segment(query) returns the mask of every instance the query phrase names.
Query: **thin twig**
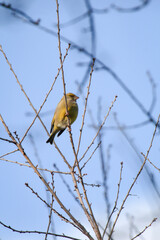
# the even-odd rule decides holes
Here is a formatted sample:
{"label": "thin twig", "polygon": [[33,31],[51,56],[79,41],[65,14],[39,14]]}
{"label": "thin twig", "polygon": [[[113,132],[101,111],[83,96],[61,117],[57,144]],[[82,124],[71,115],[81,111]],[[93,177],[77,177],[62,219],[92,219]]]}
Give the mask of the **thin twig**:
{"label": "thin twig", "polygon": [[[31,140],[31,145],[34,151],[35,156],[37,160],[37,168],[39,165],[39,168],[43,168],[42,162],[38,152],[38,150],[36,145],[36,141],[35,143],[34,138],[30,132],[28,135],[30,142]],[[50,193],[47,191],[45,191],[46,195],[47,202],[51,201],[50,200]],[[48,179],[47,181],[48,175],[47,177],[44,171],[41,171],[41,173],[44,179],[48,182]],[[52,176],[52,171],[51,174]]]}
{"label": "thin twig", "polygon": [[[49,115],[53,114],[53,110],[49,110],[47,111],[46,109],[46,111],[39,113],[40,118],[41,117],[44,117],[45,115],[45,117]],[[35,114],[34,113],[30,111],[26,111],[25,114],[25,116],[30,117],[35,116]]]}
{"label": "thin twig", "polygon": [[85,162],[81,168],[81,171],[83,169],[90,160],[96,151],[99,147],[101,143],[101,140],[93,151],[91,155],[90,156],[86,162],[85,160]]}
{"label": "thin twig", "polygon": [[[107,159],[105,165],[107,166],[103,168],[105,169],[105,170],[103,174],[104,176],[104,194],[106,201],[107,215],[109,219],[109,216],[111,212],[111,205],[109,199],[109,186],[108,188],[109,183],[108,183],[110,167],[111,156],[111,152],[112,144],[109,144],[106,151]],[[109,230],[111,225],[111,220],[109,224]]]}
{"label": "thin twig", "polygon": [[[134,216],[129,214],[128,212],[126,215],[129,227],[129,238],[131,239],[133,236],[133,232],[139,233],[140,232],[138,228],[139,226],[135,223],[134,222]],[[145,240],[144,237],[141,236],[141,240]]]}
{"label": "thin twig", "polygon": [[[99,223],[98,222],[99,227],[102,229],[103,232],[104,230],[103,226]],[[109,233],[107,232],[104,233],[106,234],[104,235],[109,236]],[[112,237],[111,240],[114,240]]]}
{"label": "thin twig", "polygon": [[151,73],[148,71],[147,70],[147,75],[149,80],[151,84],[152,90],[152,100],[149,110],[150,113],[152,113],[156,104],[155,105],[157,98],[156,85],[152,76],[151,77]]}
{"label": "thin twig", "polygon": [[12,6],[11,4],[7,4],[3,2],[4,3],[0,3],[0,6],[12,11],[12,13],[17,14],[18,14],[29,21],[33,24],[38,25],[40,23],[40,19],[38,19],[35,21],[27,14],[21,10],[13,7]]}
{"label": "thin twig", "polygon": [[[21,166],[23,166],[31,168],[31,166],[25,163],[21,163],[17,161],[14,161],[6,159],[2,157],[0,157],[0,160],[3,161],[12,163],[17,164]],[[40,168],[37,166],[36,166],[38,170],[44,171],[52,173],[56,173],[61,174],[70,175],[70,172],[55,171],[47,169],[41,168]]]}
{"label": "thin twig", "polygon": [[[153,165],[153,161],[152,163],[149,158],[147,158],[147,162],[148,160],[150,164],[156,169],[160,172],[160,168],[158,168],[154,163]],[[142,156],[145,157],[145,153],[144,155],[141,151]]]}
{"label": "thin twig", "polygon": [[116,218],[114,222],[111,230],[110,235],[108,240],[110,240],[114,230],[116,224],[120,214],[124,207],[124,205],[128,197],[129,196],[132,189],[136,182],[144,167],[148,157],[150,150],[152,146],[153,141],[156,133],[157,127],[159,123],[160,115],[159,115],[155,126],[155,130],[154,130],[150,144],[146,154],[145,157],[143,164],[142,164],[140,169],[131,185],[125,197],[119,210]]}
{"label": "thin twig", "polygon": [[[86,82],[88,79],[88,78],[90,71],[90,67],[93,61],[94,60],[91,61],[87,64],[88,66],[84,74],[84,76],[81,81],[80,86],[81,84],[81,88],[83,88],[84,87]],[[92,53],[91,55],[95,57]],[[93,59],[93,58],[92,57],[92,59]],[[78,90],[79,90],[79,89],[78,88]]]}
{"label": "thin twig", "polygon": [[54,199],[52,194],[52,196],[51,207],[49,216],[49,220],[47,228],[46,237],[45,235],[45,240],[47,240],[47,235],[49,235],[49,229],[51,224],[52,210]]}
{"label": "thin twig", "polygon": [[[60,178],[61,178],[68,191],[70,194],[79,205],[81,206],[81,205],[78,199],[74,193],[73,192],[70,186],[66,181],[62,175],[60,173]],[[58,166],[57,168],[56,164],[53,165],[56,170],[59,171]]]}
{"label": "thin twig", "polygon": [[[52,211],[64,221],[64,222],[69,223],[75,227],[75,228],[79,229],[75,224],[61,214],[55,209],[52,207]],[[39,199],[49,208],[51,208],[51,205],[50,205],[41,197],[40,196],[37,192],[35,192],[31,186],[30,187],[28,183],[25,183],[25,186],[30,189],[35,196]]]}
{"label": "thin twig", "polygon": [[68,21],[69,22],[61,23],[60,26],[62,28],[64,28],[69,26],[72,25],[76,24],[82,20],[83,22],[85,18],[88,17],[88,11],[79,16],[73,19]]}
{"label": "thin twig", "polygon": [[83,202],[82,197],[79,191],[78,187],[77,182],[75,182],[75,178],[72,173],[71,171],[71,173],[73,180],[74,184],[75,184],[75,188],[77,192],[79,199],[82,205],[84,211],[88,219],[88,220],[90,223],[98,239],[101,239],[101,235],[96,221],[92,210],[91,205],[89,202],[89,201],[85,187],[85,182],[84,184],[83,178],[80,167],[79,168],[79,164],[77,161],[77,167],[79,172],[79,176],[80,180],[84,195],[84,198],[88,206],[90,213],[90,215],[88,212]]}
{"label": "thin twig", "polygon": [[95,136],[86,150],[83,155],[80,159],[79,161],[81,161],[83,159],[90,148],[94,143],[95,140],[103,126],[104,125],[107,118],[108,117],[111,110],[117,98],[117,97],[116,95],[113,101],[112,100],[111,106],[110,106],[108,111],[105,117],[104,118],[104,119],[97,132]]}
{"label": "thin twig", "polygon": [[[104,155],[103,147],[103,143],[102,139],[103,135],[103,127],[102,129],[99,133],[98,138],[99,141],[102,141],[102,145],[101,143],[99,150],[100,158],[101,167],[102,177],[102,184],[104,191],[104,198],[106,206],[107,219],[109,218],[110,212],[110,204],[109,200],[108,183],[108,178],[109,168],[106,163]],[[101,103],[101,97],[98,98],[98,103],[97,108],[98,106],[97,114],[98,126],[101,125],[102,120],[101,119],[102,106]],[[111,223],[109,225],[109,229],[107,230],[110,230]],[[109,161],[109,158],[108,159]]]}
{"label": "thin twig", "polygon": [[[88,15],[88,20],[89,26],[84,28],[85,31],[89,31],[91,35],[90,37],[90,41],[91,43],[90,45],[91,51],[92,57],[93,55],[95,59],[96,57],[96,33],[95,20],[95,16],[93,10],[93,8],[91,2],[93,2],[89,0],[85,0],[85,5],[87,9]],[[88,78],[88,77],[90,70],[90,66],[92,63],[92,59],[89,59],[88,63],[85,65],[89,65],[88,66],[84,74],[84,77],[82,79],[81,84],[84,86]]]}
{"label": "thin twig", "polygon": [[15,144],[15,142],[11,141],[11,140],[0,137],[0,140],[5,141],[9,143]]}
{"label": "thin twig", "polygon": [[20,150],[18,149],[16,149],[12,151],[7,153],[0,156],[0,158],[2,158],[16,152]]}
{"label": "thin twig", "polygon": [[91,183],[93,184],[89,183],[84,183],[84,185],[94,187],[98,187],[98,188],[102,186],[99,184],[95,184]]}
{"label": "thin twig", "polygon": [[95,59],[93,59],[93,63],[92,63],[90,75],[89,82],[87,89],[88,89],[87,91],[87,95],[85,99],[85,103],[84,110],[82,117],[82,122],[80,132],[79,140],[77,150],[77,157],[78,155],[80,146],[82,134],[84,123],[86,111],[87,107],[88,99],[90,93],[90,89],[91,83],[92,75],[94,68]]}
{"label": "thin twig", "polygon": [[122,179],[122,174],[123,166],[123,162],[121,162],[120,176],[119,179],[118,187],[115,203],[111,213],[109,217],[106,225],[103,232],[102,238],[103,240],[105,233],[106,235],[106,231],[109,225],[111,218],[117,207],[118,198],[119,198],[120,187]]}
{"label": "thin twig", "polygon": [[[36,234],[41,234],[45,235],[47,233],[42,231],[27,230],[18,230],[8,225],[7,225],[0,221],[0,223],[2,226],[11,230],[14,232],[21,233]],[[52,233],[49,232],[48,235],[50,235],[58,237],[66,238],[76,240],[81,240],[73,237],[72,237],[62,234],[63,235]]]}
{"label": "thin twig", "polygon": [[151,226],[155,221],[156,223],[157,218],[154,218],[150,224],[146,226],[143,230],[134,237],[130,240],[133,240],[135,239],[144,233],[150,226],[151,228]]}
{"label": "thin twig", "polygon": [[85,4],[87,8],[88,12],[89,25],[89,29],[91,33],[91,51],[92,55],[96,57],[96,34],[95,19],[94,14],[92,10],[94,9],[92,8],[90,0],[85,0]]}
{"label": "thin twig", "polygon": [[[139,123],[128,125],[123,125],[122,128],[126,130],[127,129],[133,129],[143,127],[151,122],[148,120],[144,121],[143,121]],[[106,126],[102,128],[104,129],[102,130],[116,130],[120,129],[116,126]],[[99,127],[97,127],[93,124],[91,125],[90,123],[89,127],[91,127],[96,129]]]}
{"label": "thin twig", "polygon": [[[48,235],[51,223],[52,213],[52,211],[54,199],[53,194],[52,196],[51,205],[50,209],[49,220],[46,233],[45,238],[45,240],[47,240],[47,235]],[[52,172],[52,185],[54,191],[54,175]]]}
{"label": "thin twig", "polygon": [[125,8],[118,6],[114,4],[111,5],[111,7],[117,11],[125,13],[134,12],[136,12],[142,9],[146,6],[152,1],[150,0],[145,0],[141,1],[142,3],[136,6],[129,8]]}

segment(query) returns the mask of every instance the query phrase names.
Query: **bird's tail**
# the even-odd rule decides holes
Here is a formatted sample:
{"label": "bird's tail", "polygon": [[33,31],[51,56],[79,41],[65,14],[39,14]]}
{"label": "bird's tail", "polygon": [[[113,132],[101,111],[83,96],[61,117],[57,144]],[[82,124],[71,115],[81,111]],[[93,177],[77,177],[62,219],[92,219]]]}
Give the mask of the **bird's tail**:
{"label": "bird's tail", "polygon": [[50,136],[46,142],[47,143],[53,144],[53,141],[56,134],[56,131],[55,133],[53,132]]}

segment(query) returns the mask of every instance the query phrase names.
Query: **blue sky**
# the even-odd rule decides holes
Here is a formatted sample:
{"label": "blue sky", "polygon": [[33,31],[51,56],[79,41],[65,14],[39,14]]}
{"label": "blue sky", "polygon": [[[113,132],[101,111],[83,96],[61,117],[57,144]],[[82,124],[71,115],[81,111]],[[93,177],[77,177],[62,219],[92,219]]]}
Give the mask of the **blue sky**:
{"label": "blue sky", "polygon": [[[156,85],[156,101],[152,114],[154,118],[158,118],[160,103],[159,98],[160,54],[159,6],[157,1],[152,1],[149,5],[140,11],[132,13],[120,13],[112,9],[106,14],[94,14],[96,41],[96,57],[113,70],[145,107],[148,110],[153,98],[151,85],[146,72],[150,72]],[[57,73],[57,69],[60,65],[59,61],[58,42],[57,38],[40,30],[36,26],[26,23],[12,15],[11,12],[0,7],[0,43],[20,81],[36,109],[40,107]],[[48,222],[48,211],[40,201],[25,187],[24,183],[28,182],[35,190],[45,198],[46,194],[44,187],[31,169],[0,161],[0,177],[2,197],[1,202],[1,221],[18,229],[41,229],[46,230]],[[90,94],[87,106],[92,112],[95,122],[99,113],[98,102],[101,98],[101,117],[102,121],[115,96],[119,96],[106,122],[105,127],[116,126],[113,113],[116,112],[119,122],[123,125],[130,125],[146,121],[146,117],[124,90],[119,85],[110,74],[103,70],[93,72]],[[119,207],[139,169],[141,164],[135,152],[120,131],[104,128],[102,140],[102,144],[106,162],[108,145],[112,144],[108,175],[109,199],[112,207],[115,200],[120,169],[120,161],[124,163],[119,203]],[[21,139],[34,117],[34,113],[21,90],[1,53],[0,58],[1,99],[0,112],[12,132],[16,131]],[[139,178],[127,203],[119,223],[122,229],[127,222],[126,213],[133,214],[141,229],[152,221],[153,217],[158,217],[159,199],[153,188],[145,170]],[[67,92],[73,92],[79,94],[79,114],[78,118],[72,127],[74,141],[77,146],[84,105],[84,98],[78,93],[77,82],[81,83],[85,73],[87,65],[81,67],[76,63],[87,63],[90,58],[74,49],[70,49],[64,65],[64,69]],[[30,131],[36,146],[41,163],[44,168],[52,169],[54,163],[65,172],[67,168],[54,147],[46,144],[47,135],[38,119]],[[21,9],[36,20],[41,18],[41,24],[57,32],[56,25],[56,5],[54,1],[47,2],[41,1],[17,1],[13,2],[14,7]],[[85,48],[90,52],[91,48],[91,33],[86,31],[90,22],[86,19],[78,23],[61,29],[61,34],[73,42]],[[146,154],[154,129],[154,124],[150,124],[126,131],[128,137],[132,139],[139,152]],[[52,113],[41,117],[49,130],[52,117],[57,104],[63,95],[61,73],[42,111],[44,113],[50,111]],[[86,11],[85,5],[83,1],[76,3],[72,0],[67,1],[60,1],[60,22],[64,23],[80,15]],[[87,176],[85,180],[89,183],[101,183],[102,181],[99,150],[97,151],[86,167]],[[102,188],[87,188],[98,220],[103,222],[105,209]],[[79,156],[81,156],[95,135],[95,130],[89,126],[93,124],[87,111]],[[73,214],[77,215],[77,204],[72,201],[59,176],[55,175],[55,182],[56,190],[68,207],[72,208]],[[56,143],[71,162],[74,160],[67,130],[60,138],[55,138]],[[160,150],[159,135],[156,135],[149,157],[158,167]],[[34,147],[28,135],[24,141],[23,146],[36,165],[37,160],[35,156]],[[9,231],[0,226],[0,239],[21,239],[21,235]],[[70,228],[55,216],[55,228],[57,233],[62,232],[61,227],[66,233]],[[152,230],[148,230],[145,239],[154,239],[159,233],[158,229],[159,221]],[[15,149],[12,145],[1,141],[0,155]],[[25,162],[19,152],[6,158],[14,161]],[[146,165],[154,175],[157,186],[160,180],[158,172],[152,166]],[[9,138],[3,127],[0,123],[0,137]],[[91,5],[96,8],[102,8],[106,5],[101,1],[100,5],[94,0]],[[83,95],[86,96],[88,81],[83,87]],[[63,56],[68,45],[62,41]],[[90,156],[97,143],[96,141],[86,158]],[[128,233],[124,236],[122,231],[119,236],[127,240]],[[45,238],[34,235],[31,239],[43,239]],[[30,239],[30,235],[24,235],[22,239]],[[78,218],[84,222],[83,216],[79,213]],[[28,112],[33,114],[26,116]],[[50,175],[46,173],[48,180]],[[69,178],[68,183],[72,184]]]}

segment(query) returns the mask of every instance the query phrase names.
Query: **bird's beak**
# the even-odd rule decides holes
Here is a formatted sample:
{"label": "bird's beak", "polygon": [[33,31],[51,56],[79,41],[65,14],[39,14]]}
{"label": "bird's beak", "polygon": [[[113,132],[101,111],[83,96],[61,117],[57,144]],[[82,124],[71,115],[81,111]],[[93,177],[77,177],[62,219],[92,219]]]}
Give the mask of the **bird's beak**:
{"label": "bird's beak", "polygon": [[75,96],[75,100],[79,99],[79,97],[77,96]]}

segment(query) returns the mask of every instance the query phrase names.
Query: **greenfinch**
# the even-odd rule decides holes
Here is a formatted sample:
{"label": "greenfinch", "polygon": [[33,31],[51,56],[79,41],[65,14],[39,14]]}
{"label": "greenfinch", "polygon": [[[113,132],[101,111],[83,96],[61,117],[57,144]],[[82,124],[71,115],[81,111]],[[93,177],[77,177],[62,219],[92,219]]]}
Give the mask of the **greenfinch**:
{"label": "greenfinch", "polygon": [[[58,132],[58,135],[56,136],[60,136],[68,126],[68,121],[66,113],[66,108],[65,97],[63,96],[57,106],[51,123],[51,127],[50,132],[51,134],[49,138],[46,142],[52,144],[55,136]],[[68,111],[70,122],[71,125],[76,119],[78,114],[78,106],[76,100],[80,97],[78,97],[72,93],[67,93],[66,95],[68,108]]]}

